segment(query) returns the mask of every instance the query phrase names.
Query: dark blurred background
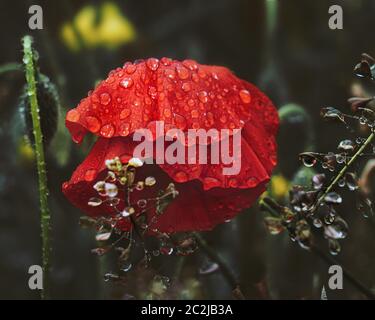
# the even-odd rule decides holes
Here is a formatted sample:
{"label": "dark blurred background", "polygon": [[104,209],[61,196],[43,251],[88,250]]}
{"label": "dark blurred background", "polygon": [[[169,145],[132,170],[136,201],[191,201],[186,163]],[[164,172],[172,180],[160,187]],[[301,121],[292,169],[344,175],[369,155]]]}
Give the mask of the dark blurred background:
{"label": "dark blurred background", "polygon": [[[306,149],[328,151],[335,148],[339,137],[346,137],[342,128],[324,123],[318,118],[321,105],[348,108],[346,99],[354,93],[372,92],[369,83],[355,81],[352,71],[362,52],[375,53],[375,44],[372,33],[375,28],[375,2],[371,0],[189,0],[183,1],[161,0],[87,1],[79,0],[49,1],[1,0],[0,5],[0,66],[22,62],[21,39],[25,34],[33,35],[39,55],[39,68],[56,86],[61,101],[58,129],[47,151],[47,159],[53,229],[52,280],[52,298],[81,299],[147,297],[147,292],[155,290],[137,282],[137,273],[125,288],[102,281],[102,273],[111,269],[111,260],[101,262],[89,252],[95,245],[94,234],[78,226],[79,213],[61,194],[61,186],[87,153],[90,142],[80,149],[71,143],[63,122],[65,112],[76,105],[99,80],[105,78],[109,71],[129,60],[151,57],[192,58],[201,63],[223,65],[231,69],[240,77],[256,84],[269,95],[279,109],[288,104],[298,104],[302,109],[295,118],[283,120],[280,137],[279,167],[276,171],[275,192],[281,199],[287,192],[287,187],[300,168],[298,153]],[[37,182],[33,151],[25,140],[25,129],[18,103],[25,81],[21,70],[10,70],[0,74],[0,299],[21,299],[38,298],[38,293],[28,289],[28,266],[40,263],[40,236]],[[343,291],[332,291],[327,288],[328,264],[291,242],[287,235],[269,236],[265,230],[261,213],[254,207],[230,223],[218,227],[205,238],[224,257],[239,277],[246,299],[319,299],[324,284],[329,299],[363,299],[362,294],[345,281]],[[350,224],[350,233],[336,259],[369,288],[375,288],[375,236],[373,224],[356,213],[353,199],[347,196],[341,214]],[[179,278],[160,298],[212,299],[231,298],[231,292],[219,272],[201,276],[198,270],[209,263],[199,254],[184,260]],[[44,30],[31,31],[28,27],[28,7],[33,4],[42,5],[44,17]],[[342,5],[344,13],[344,30],[328,29],[328,7],[334,4]],[[323,241],[321,250],[328,251]],[[170,273],[165,267],[160,272]]]}

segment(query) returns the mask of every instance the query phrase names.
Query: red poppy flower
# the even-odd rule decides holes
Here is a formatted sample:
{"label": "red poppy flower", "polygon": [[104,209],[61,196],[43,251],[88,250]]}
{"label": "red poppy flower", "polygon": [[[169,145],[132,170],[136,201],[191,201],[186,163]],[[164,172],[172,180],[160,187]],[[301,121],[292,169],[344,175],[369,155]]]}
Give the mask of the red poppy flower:
{"label": "red poppy flower", "polygon": [[[211,229],[216,225],[232,218],[243,209],[250,207],[265,189],[272,170],[276,163],[276,148],[275,137],[278,126],[277,112],[270,100],[253,85],[236,77],[225,67],[200,65],[192,60],[176,61],[166,58],[159,59],[151,58],[146,61],[135,63],[128,63],[110,73],[108,78],[99,84],[78,106],[67,113],[66,124],[75,142],[80,142],[88,131],[100,136],[87,158],[76,170],[70,180],[63,185],[63,192],[72,203],[91,216],[112,215],[117,214],[112,205],[94,207],[87,204],[90,198],[97,196],[94,186],[97,181],[103,180],[107,173],[106,160],[119,157],[123,163],[130,159],[137,144],[132,138],[134,132],[138,129],[148,128],[153,130],[156,121],[163,121],[166,130],[174,128],[186,131],[190,129],[241,129],[241,163],[240,172],[235,175],[223,175],[223,169],[226,165],[222,163],[209,164],[147,164],[136,170],[136,181],[152,175],[158,183],[154,186],[132,194],[132,203],[137,203],[141,200],[157,197],[158,190],[166,188],[171,182],[175,183],[179,195],[165,210],[163,214],[154,219],[155,213],[154,207],[147,211],[147,220],[153,222],[153,228],[163,232],[173,232]],[[126,231],[131,225],[125,217],[121,227]],[[230,136],[230,146],[235,140]]]}

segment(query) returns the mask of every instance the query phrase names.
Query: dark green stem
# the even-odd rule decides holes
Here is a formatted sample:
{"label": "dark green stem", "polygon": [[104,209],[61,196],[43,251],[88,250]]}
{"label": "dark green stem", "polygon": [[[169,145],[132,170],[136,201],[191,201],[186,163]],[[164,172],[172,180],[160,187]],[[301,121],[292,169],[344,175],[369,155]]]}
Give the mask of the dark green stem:
{"label": "dark green stem", "polygon": [[362,145],[340,171],[338,174],[329,185],[325,190],[323,194],[319,197],[314,207],[314,210],[316,210],[330,191],[331,191],[336,184],[343,176],[346,172],[347,170],[355,161],[361,155],[364,150],[371,142],[374,138],[375,137],[375,133],[371,133],[364,143]]}
{"label": "dark green stem", "polygon": [[18,63],[7,63],[7,64],[0,66],[0,74],[2,74],[8,72],[17,71],[21,71],[22,69],[22,65]]}
{"label": "dark green stem", "polygon": [[216,253],[216,251],[211,248],[200,234],[195,232],[194,235],[200,248],[210,259],[218,265],[224,278],[225,278],[235,294],[236,298],[241,299],[245,299],[240,289],[238,281],[236,277],[230,268],[222,258],[221,256]]}
{"label": "dark green stem", "polygon": [[23,39],[23,46],[24,56],[23,60],[25,67],[25,72],[27,84],[27,93],[29,98],[35,143],[35,150],[37,165],[38,177],[39,193],[41,216],[42,255],[43,273],[43,287],[41,294],[42,299],[49,299],[49,280],[50,258],[50,214],[48,204],[48,194],[46,168],[43,144],[43,137],[41,129],[38,103],[37,98],[37,93],[35,75],[34,57],[32,46],[33,39],[29,36],[25,36]]}

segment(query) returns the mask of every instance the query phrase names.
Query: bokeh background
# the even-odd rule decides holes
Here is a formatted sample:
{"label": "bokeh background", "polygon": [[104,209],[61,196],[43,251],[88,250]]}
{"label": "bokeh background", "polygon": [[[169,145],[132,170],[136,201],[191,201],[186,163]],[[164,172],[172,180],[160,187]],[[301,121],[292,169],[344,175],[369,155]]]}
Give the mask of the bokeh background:
{"label": "bokeh background", "polygon": [[[154,290],[149,283],[143,283],[144,276],[134,273],[126,287],[102,281],[103,273],[114,268],[111,260],[101,261],[89,251],[95,247],[94,233],[78,226],[79,212],[62,196],[61,185],[89,151],[90,141],[81,149],[72,144],[63,122],[65,112],[76,105],[98,81],[106,77],[109,71],[129,60],[150,57],[192,58],[201,63],[223,65],[231,69],[240,77],[254,83],[269,95],[279,109],[290,103],[299,105],[302,109],[283,118],[279,139],[279,166],[275,173],[271,193],[280,200],[287,194],[289,183],[302,175],[297,153],[307,150],[330,151],[346,133],[342,128],[324,123],[318,118],[321,105],[348,108],[346,99],[355,92],[373,92],[369,83],[356,81],[352,71],[362,52],[375,53],[375,43],[373,39],[375,4],[374,0],[204,0],[173,1],[169,0],[111,0],[17,1],[2,0],[0,4],[0,299],[23,299],[38,298],[38,292],[29,290],[27,269],[31,265],[41,263],[40,252],[41,247],[36,173],[33,152],[25,138],[26,131],[20,107],[20,98],[25,81],[23,71],[1,69],[11,63],[20,63],[22,59],[21,37],[27,34],[33,35],[39,55],[39,68],[56,86],[60,99],[58,129],[47,150],[47,160],[52,218],[52,297],[58,299],[115,299],[144,298],[211,299],[232,298],[231,289],[218,271],[203,276],[199,271],[211,263],[199,252],[176,265],[181,268],[178,279],[171,278],[176,262],[163,261],[157,272],[173,279],[167,291]],[[290,241],[287,235],[270,236],[264,226],[262,213],[254,206],[231,222],[217,227],[213,232],[204,235],[211,246],[224,257],[239,279],[245,297],[251,299],[319,299],[324,284],[329,299],[364,299],[363,295],[344,279],[344,290],[332,291],[327,287],[328,263]],[[366,220],[356,212],[353,197],[347,196],[339,212],[350,224],[349,237],[343,241],[343,250],[335,259],[369,288],[375,288],[375,233],[372,218]],[[44,30],[31,31],[28,27],[28,7],[33,4],[42,5],[44,15]],[[344,11],[344,30],[328,29],[328,7],[334,4],[340,4]],[[321,241],[321,251],[328,252],[326,241]]]}

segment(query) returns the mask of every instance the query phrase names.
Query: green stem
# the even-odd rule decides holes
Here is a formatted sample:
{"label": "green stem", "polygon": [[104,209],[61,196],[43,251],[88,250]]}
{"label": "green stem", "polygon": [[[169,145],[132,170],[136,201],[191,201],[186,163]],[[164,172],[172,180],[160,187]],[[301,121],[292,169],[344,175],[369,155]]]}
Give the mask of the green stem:
{"label": "green stem", "polygon": [[364,150],[371,142],[374,138],[375,137],[375,133],[371,133],[364,143],[362,145],[354,155],[345,165],[340,171],[339,173],[325,190],[324,192],[319,198],[316,203],[314,207],[314,210],[316,210],[322,202],[326,196],[333,188],[336,184],[343,176],[354,161],[361,155]]}
{"label": "green stem", "polygon": [[194,231],[194,237],[195,237],[200,248],[210,259],[218,265],[220,269],[222,274],[227,281],[231,288],[234,295],[237,299],[241,300],[245,299],[241,291],[237,278],[234,274],[230,268],[220,255],[212,248],[208,244],[204,238],[198,233]]}
{"label": "green stem", "polygon": [[7,73],[5,72],[17,71],[21,71],[22,69],[22,65],[18,63],[7,63],[7,64],[0,66],[0,74]]}
{"label": "green stem", "polygon": [[50,256],[50,214],[48,204],[48,194],[46,168],[43,145],[43,137],[41,129],[38,103],[37,98],[37,93],[35,75],[34,57],[32,46],[33,39],[29,36],[25,36],[23,39],[23,46],[24,56],[23,60],[25,67],[25,72],[27,84],[27,93],[29,98],[35,143],[35,149],[37,165],[38,176],[39,194],[41,215],[42,247],[43,279],[43,287],[41,294],[42,299],[49,299],[49,282]]}

